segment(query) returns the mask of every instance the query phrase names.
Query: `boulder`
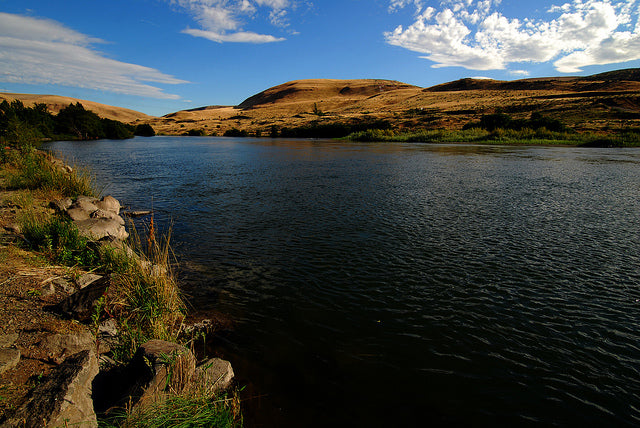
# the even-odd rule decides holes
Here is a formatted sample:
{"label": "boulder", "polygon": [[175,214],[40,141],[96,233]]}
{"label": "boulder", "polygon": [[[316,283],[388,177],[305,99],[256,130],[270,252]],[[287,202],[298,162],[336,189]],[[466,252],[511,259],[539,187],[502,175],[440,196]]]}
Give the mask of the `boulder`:
{"label": "boulder", "polygon": [[81,321],[86,321],[90,319],[100,298],[104,296],[110,284],[110,276],[108,275],[100,278],[84,288],[76,292],[55,305],[47,308],[68,318],[75,319]]}
{"label": "boulder", "polygon": [[51,203],[51,206],[60,212],[66,213],[76,224],[82,236],[92,240],[108,239],[121,241],[126,239],[128,235],[124,226],[126,221],[119,215],[120,209],[120,204],[116,199],[111,196],[106,196],[99,200],[97,198],[85,196],[79,196],[76,200],[71,203],[70,199],[59,200]]}
{"label": "boulder", "polygon": [[164,399],[167,393],[174,393],[179,394],[189,387],[194,376],[195,366],[195,358],[192,352],[184,346],[171,342],[159,340],[151,340],[142,345],[136,353],[130,364],[132,371],[141,375],[138,385],[142,387],[140,398],[136,406],[144,406]]}
{"label": "boulder", "polygon": [[28,427],[98,427],[97,421],[91,397],[92,393],[92,382],[98,372],[98,362],[94,353],[89,350],[85,350],[71,356],[58,366],[53,368],[46,380],[35,388],[30,394],[27,400],[10,419],[3,424],[1,428]]}
{"label": "boulder", "polygon": [[111,196],[105,196],[99,201],[95,203],[97,207],[105,211],[109,211],[117,215],[119,214],[121,206],[118,200]]}
{"label": "boulder", "polygon": [[193,381],[196,388],[200,387],[203,388],[207,395],[212,396],[224,391],[230,389],[233,384],[234,378],[234,373],[231,362],[217,358],[213,358],[204,362],[195,369],[195,373]]}
{"label": "boulder", "polygon": [[85,350],[96,350],[96,343],[92,334],[88,332],[81,332],[73,334],[52,334],[44,337],[40,342],[40,348],[46,352],[49,360],[55,363],[60,363],[69,356]]}

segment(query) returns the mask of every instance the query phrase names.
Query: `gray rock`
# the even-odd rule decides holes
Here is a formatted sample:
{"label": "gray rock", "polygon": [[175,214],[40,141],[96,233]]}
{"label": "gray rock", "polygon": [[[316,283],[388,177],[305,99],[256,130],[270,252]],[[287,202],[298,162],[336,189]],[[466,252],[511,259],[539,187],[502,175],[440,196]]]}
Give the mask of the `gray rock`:
{"label": "gray rock", "polygon": [[63,293],[70,294],[75,293],[76,289],[70,282],[63,278],[57,278],[52,281],[52,283],[56,290],[62,291]]}
{"label": "gray rock", "polygon": [[98,372],[98,363],[95,354],[90,351],[83,351],[69,357],[61,364],[53,369],[45,382],[39,385],[33,390],[25,404],[20,407],[14,416],[3,424],[1,428],[28,427],[98,427],[97,421],[91,397],[92,393],[92,382]]}
{"label": "gray rock", "polygon": [[96,344],[93,335],[88,332],[81,332],[74,334],[56,334],[48,335],[40,341],[40,348],[46,351],[50,360],[57,363],[62,361],[69,356],[85,350],[96,350]]}
{"label": "gray rock", "polygon": [[98,201],[96,199],[84,196],[79,196],[73,204],[66,211],[69,216],[72,220],[77,221],[81,221],[89,219],[92,213],[98,210],[98,206],[94,204]]}
{"label": "gray rock", "polygon": [[79,289],[83,289],[94,282],[102,278],[104,276],[88,273],[86,273],[77,278],[75,281]]}
{"label": "gray rock", "polygon": [[125,223],[124,219],[114,212],[101,209],[97,209],[97,210],[93,212],[90,214],[90,218],[101,218],[113,220],[118,222],[119,224],[124,225]]}
{"label": "gray rock", "polygon": [[80,321],[86,321],[90,319],[100,298],[104,295],[110,283],[110,277],[107,275],[93,282],[89,285],[71,295],[57,304],[48,308],[68,318],[76,319]]}
{"label": "gray rock", "polygon": [[67,197],[59,200],[52,201],[49,206],[55,210],[60,213],[66,212],[71,206],[73,204],[73,200],[71,198]]}
{"label": "gray rock", "polygon": [[98,334],[114,337],[118,335],[118,328],[116,320],[112,318],[109,318],[101,323],[98,327]]}
{"label": "gray rock", "polygon": [[118,200],[117,200],[111,196],[105,196],[99,201],[94,204],[98,206],[97,207],[103,210],[112,212],[118,215],[120,211],[121,206]]}
{"label": "gray rock", "polygon": [[1,374],[15,367],[19,363],[21,355],[20,351],[17,349],[0,349],[0,374]]}
{"label": "gray rock", "polygon": [[107,238],[111,238],[117,240],[124,240],[129,236],[121,221],[103,218],[89,218],[84,220],[77,220],[76,224],[81,235],[86,237],[89,239],[98,240]]}
{"label": "gray rock", "polygon": [[231,363],[228,361],[217,358],[212,358],[199,365],[195,370],[194,382],[196,387],[200,387],[204,389],[208,395],[212,396],[223,391],[230,389],[233,384],[234,376],[234,372]]}
{"label": "gray rock", "polygon": [[141,374],[141,378],[138,384],[143,387],[137,406],[145,406],[165,399],[167,393],[180,393],[190,386],[194,376],[195,366],[195,358],[191,351],[185,347],[172,342],[153,340],[141,345],[131,362],[132,372]]}
{"label": "gray rock", "polygon": [[13,333],[9,334],[6,334],[0,335],[0,348],[8,348],[14,345],[18,338],[18,333]]}

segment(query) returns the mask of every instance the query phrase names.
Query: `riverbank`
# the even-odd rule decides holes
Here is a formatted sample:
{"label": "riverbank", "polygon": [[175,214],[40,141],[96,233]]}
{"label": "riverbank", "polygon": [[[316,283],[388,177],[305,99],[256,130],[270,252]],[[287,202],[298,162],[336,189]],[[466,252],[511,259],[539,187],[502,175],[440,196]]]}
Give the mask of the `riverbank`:
{"label": "riverbank", "polygon": [[[234,391],[231,365],[215,358],[197,366],[191,348],[197,335],[205,333],[187,327],[184,308],[171,267],[168,240],[150,233],[143,237],[147,251],[143,251],[139,237],[122,242],[126,235],[118,201],[110,197],[98,199],[81,193],[91,193],[89,176],[41,152],[32,150],[3,149],[0,176],[0,309],[6,317],[0,328],[0,426],[20,426],[25,423],[46,426],[77,423],[81,426],[97,426],[98,419],[108,426],[156,426],[149,413],[161,414],[167,420],[188,408],[190,418],[207,417],[200,424],[214,419],[219,426],[240,426],[242,422],[237,395]],[[97,225],[107,226],[104,236],[96,236]],[[39,406],[39,400],[69,404]]]}

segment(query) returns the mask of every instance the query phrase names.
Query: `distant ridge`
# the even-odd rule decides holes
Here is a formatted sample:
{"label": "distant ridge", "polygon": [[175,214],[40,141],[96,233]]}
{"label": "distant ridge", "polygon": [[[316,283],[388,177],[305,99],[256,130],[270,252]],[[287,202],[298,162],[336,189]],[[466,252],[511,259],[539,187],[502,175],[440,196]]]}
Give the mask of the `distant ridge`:
{"label": "distant ridge", "polygon": [[238,109],[249,109],[280,102],[299,102],[311,100],[319,101],[333,99],[337,101],[352,99],[360,99],[395,90],[416,88],[418,87],[396,81],[377,79],[358,79],[346,80],[324,79],[310,79],[308,80],[297,80],[275,86],[250,97],[238,105]]}
{"label": "distant ridge", "polygon": [[584,77],[578,76],[522,79],[511,81],[503,81],[488,79],[480,79],[466,78],[426,88],[425,91],[430,92],[465,91],[472,90],[541,90],[584,91],[623,91],[631,89],[636,90],[636,85],[630,85],[625,82],[640,82],[640,68],[607,72]]}
{"label": "distant ridge", "polygon": [[129,109],[107,105],[91,101],[62,96],[54,95],[20,94],[10,93],[0,93],[0,103],[4,100],[8,102],[15,100],[21,101],[25,106],[30,107],[36,104],[45,104],[47,108],[52,114],[56,114],[61,110],[70,104],[80,102],[85,109],[92,111],[101,117],[128,123],[139,121],[148,121],[155,118],[143,113]]}

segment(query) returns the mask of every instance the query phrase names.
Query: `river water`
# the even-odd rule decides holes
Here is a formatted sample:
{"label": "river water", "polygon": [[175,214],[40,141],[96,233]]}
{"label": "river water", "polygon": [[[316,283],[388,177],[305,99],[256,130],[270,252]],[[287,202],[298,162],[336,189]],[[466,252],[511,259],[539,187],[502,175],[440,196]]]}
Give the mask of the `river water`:
{"label": "river water", "polygon": [[100,187],[134,209],[155,209],[155,223],[173,223],[173,240],[194,311],[226,313],[234,327],[210,344],[210,351],[230,359],[245,391],[246,426],[370,426],[619,425],[640,425],[640,150],[583,148],[405,144],[358,144],[328,141],[174,137],[152,137],[121,141],[57,142],[47,145],[51,151],[92,169]]}

